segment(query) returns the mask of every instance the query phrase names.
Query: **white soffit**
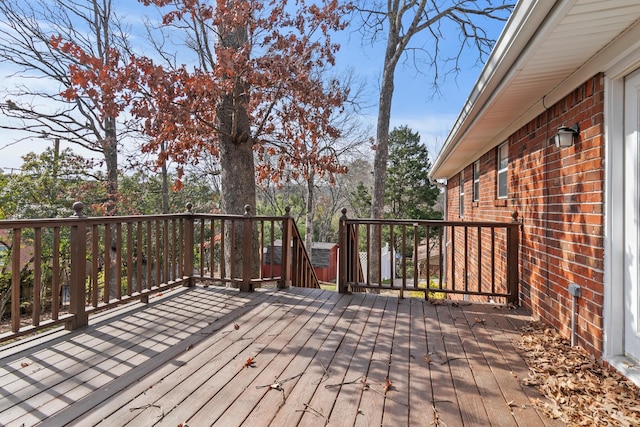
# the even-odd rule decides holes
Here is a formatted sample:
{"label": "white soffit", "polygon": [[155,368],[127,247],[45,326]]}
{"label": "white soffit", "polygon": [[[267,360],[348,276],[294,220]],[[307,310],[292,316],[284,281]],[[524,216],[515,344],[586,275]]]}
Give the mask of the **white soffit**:
{"label": "white soffit", "polygon": [[520,0],[509,20],[432,168],[431,175],[434,179],[449,178],[492,148],[504,141],[510,135],[570,92],[589,78],[606,68],[607,62],[640,39],[640,0]]}

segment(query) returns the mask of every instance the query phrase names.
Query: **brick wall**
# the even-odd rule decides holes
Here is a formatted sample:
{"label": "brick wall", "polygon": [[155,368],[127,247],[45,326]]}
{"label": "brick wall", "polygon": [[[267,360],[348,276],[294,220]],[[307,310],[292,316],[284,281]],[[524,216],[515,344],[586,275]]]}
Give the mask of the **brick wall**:
{"label": "brick wall", "polygon": [[[479,230],[477,226],[465,227],[458,224],[447,228],[445,242],[446,248],[446,289],[467,293],[468,300],[479,302],[491,302],[506,303],[508,298],[495,295],[497,294],[505,295],[509,293],[507,278],[507,232],[505,228],[489,227],[483,227]],[[462,294],[450,294],[449,299],[463,299]]]}
{"label": "brick wall", "polygon": [[[604,91],[602,75],[596,75],[508,138],[509,156],[508,183],[508,198],[497,199],[497,146],[480,157],[480,185],[479,200],[473,203],[473,164],[467,165],[464,171],[465,184],[464,221],[510,221],[512,211],[517,211],[522,224],[520,260],[521,301],[533,314],[556,327],[566,336],[570,336],[571,298],[567,290],[569,283],[576,283],[582,287],[582,298],[578,300],[577,343],[598,356],[602,351],[603,319],[602,315],[604,258]],[[558,148],[550,140],[561,125],[572,126],[575,122],[580,125],[580,134],[572,147]],[[447,186],[448,220],[459,220],[459,195],[460,173],[449,179]]]}

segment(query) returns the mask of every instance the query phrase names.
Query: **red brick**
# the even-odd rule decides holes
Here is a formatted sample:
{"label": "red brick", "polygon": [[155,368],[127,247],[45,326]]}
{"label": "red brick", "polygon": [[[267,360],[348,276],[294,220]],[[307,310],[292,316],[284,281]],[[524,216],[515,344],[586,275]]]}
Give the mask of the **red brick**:
{"label": "red brick", "polygon": [[[523,223],[521,239],[520,274],[522,301],[532,312],[535,318],[543,319],[567,335],[571,317],[569,313],[571,302],[567,289],[568,284],[574,282],[583,287],[579,310],[578,343],[597,356],[602,348],[602,330],[604,231],[604,94],[603,76],[596,75],[548,110],[508,137],[510,160],[508,175],[508,199],[498,200],[496,196],[497,180],[497,156],[496,147],[479,157],[481,170],[479,202],[472,203],[472,164],[465,168],[465,221],[511,221],[511,211],[517,210]],[[559,125],[577,123],[581,126],[580,139],[571,147],[560,149],[547,142]],[[447,198],[449,220],[458,220],[459,174],[448,180]],[[489,272],[483,267],[483,280]]]}

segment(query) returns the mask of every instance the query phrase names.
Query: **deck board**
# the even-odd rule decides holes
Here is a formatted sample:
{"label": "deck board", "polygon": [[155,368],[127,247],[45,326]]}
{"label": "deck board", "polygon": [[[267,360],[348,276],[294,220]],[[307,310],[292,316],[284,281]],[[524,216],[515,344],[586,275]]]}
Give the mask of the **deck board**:
{"label": "deck board", "polygon": [[462,314],[450,310],[450,305],[437,306],[438,317],[443,333],[443,340],[445,344],[446,356],[442,363],[449,366],[454,383],[455,393],[464,425],[490,425],[490,421],[471,368],[471,361],[465,352],[459,329],[469,328],[467,324],[456,317]]}
{"label": "deck board", "polygon": [[[530,319],[522,310],[499,310],[487,305],[433,305],[420,299],[361,293],[342,295],[328,291],[292,288],[285,290],[261,289],[249,294],[226,288],[196,286],[175,290],[144,304],[123,308],[92,320],[91,326],[75,332],[55,332],[31,341],[0,347],[0,425],[14,426],[49,425],[162,426],[191,425],[312,426],[429,425],[465,426],[488,425],[521,426],[551,426],[562,425],[537,411],[530,402],[540,396],[534,389],[521,385],[519,379],[527,374],[527,367],[512,343],[518,336],[517,327]],[[268,386],[282,380],[282,391]],[[391,382],[391,390],[384,391],[387,376]],[[255,363],[244,366],[250,356]]]}
{"label": "deck board", "polygon": [[427,343],[428,332],[425,325],[425,306],[420,299],[411,299],[410,319],[411,341],[411,355],[409,371],[409,425],[437,425],[437,421],[434,417],[434,393],[431,386],[431,360]]}
{"label": "deck board", "polygon": [[366,376],[366,380],[372,390],[367,390],[362,396],[360,407],[361,412],[356,419],[355,426],[368,426],[381,425],[383,416],[385,399],[383,394],[381,394],[384,387],[384,381],[389,373],[389,361],[395,328],[395,321],[398,309],[398,300],[394,299],[387,302],[376,336],[375,340],[372,344],[374,349],[369,364]]}
{"label": "deck board", "polygon": [[[515,348],[515,342],[519,337],[518,329],[525,324],[523,318],[510,310],[502,310],[501,315],[491,316],[489,321],[500,333],[491,334],[491,336],[496,346],[502,354],[509,369],[510,374],[517,379],[522,379],[527,378],[529,372],[522,356],[516,351],[505,351]],[[522,386],[520,381],[515,382],[511,381],[504,381],[500,383],[504,387],[518,390],[518,399],[513,402],[518,404],[520,409],[513,411],[517,414],[522,414],[523,421],[518,424],[522,426],[530,425],[553,426],[562,425],[556,420],[554,420],[541,414],[530,405],[531,401],[541,398],[539,393],[535,389],[530,386]],[[509,401],[514,400],[513,395],[509,399]]]}
{"label": "deck board", "polygon": [[329,362],[326,366],[331,370],[330,380],[322,386],[318,387],[308,403],[309,407],[317,411],[321,416],[308,410],[303,413],[300,424],[306,426],[324,426],[331,417],[331,413],[337,397],[342,387],[358,387],[357,383],[342,386],[339,384],[355,380],[354,378],[347,378],[348,367],[354,357],[358,357],[355,353],[357,341],[361,335],[373,302],[375,298],[368,298],[363,294],[358,294],[354,298],[352,303],[335,326],[331,334],[337,344],[337,350],[333,352]]}
{"label": "deck board", "polygon": [[[260,403],[271,413],[273,408],[283,404],[286,398],[286,390],[291,390],[309,365],[304,363],[304,358],[299,356],[299,349],[304,348],[318,327],[326,318],[329,310],[322,311],[320,310],[333,300],[328,292],[320,295],[307,310],[294,319],[289,319],[301,325],[303,329],[287,328],[273,343],[273,361],[268,365],[268,369],[262,370],[252,383],[242,394],[242,398],[235,399],[233,403],[215,423],[222,425],[232,425],[240,419],[245,421]],[[246,425],[255,425],[257,420],[261,419],[259,414],[258,417],[248,421]],[[270,387],[277,382],[281,384],[280,389]],[[259,364],[263,364],[262,357]]]}
{"label": "deck board", "polygon": [[505,403],[505,397],[502,393],[498,382],[491,368],[492,365],[497,365],[496,352],[492,352],[489,346],[485,346],[487,352],[483,351],[477,340],[476,335],[479,335],[479,331],[485,327],[487,316],[483,313],[475,313],[468,315],[462,307],[449,307],[453,315],[466,356],[487,415],[492,425],[504,427],[513,427],[517,425],[509,405]]}
{"label": "deck board", "polygon": [[[144,407],[148,405],[157,405],[164,416],[160,421],[163,425],[177,425],[182,423],[214,396],[235,377],[254,368],[242,366],[248,357],[256,357],[258,339],[263,339],[273,326],[277,326],[282,307],[275,299],[269,299],[244,316],[238,319],[223,330],[193,347],[185,357],[183,368],[173,372],[166,378],[160,379],[161,384],[138,398],[130,407]],[[153,421],[145,411],[139,411],[130,419],[126,420],[134,425],[146,425]],[[120,418],[116,419],[116,425],[124,425],[122,417],[129,418],[131,411],[123,407],[120,411]],[[111,423],[111,416],[107,421]]]}
{"label": "deck board", "polygon": [[356,418],[364,411],[360,408],[363,393],[365,393],[362,381],[366,381],[368,365],[372,355],[373,345],[376,339],[380,325],[380,320],[384,314],[387,298],[375,298],[372,308],[367,318],[355,352],[354,358],[352,359],[345,377],[351,381],[356,380],[354,384],[346,385],[340,388],[334,407],[331,413],[331,419],[338,420],[341,425],[354,425]]}
{"label": "deck board", "polygon": [[[541,425],[542,422],[537,412],[527,405],[528,399],[519,383],[510,380],[514,375],[505,357],[504,350],[509,349],[510,342],[506,347],[503,347],[503,332],[495,323],[491,323],[493,317],[487,316],[476,307],[471,307],[463,311],[467,322],[474,322],[477,317],[486,321],[481,324],[476,323],[472,329],[480,351],[484,354],[488,367],[495,378],[495,386],[499,388],[501,394],[495,401],[502,411],[506,400],[506,405],[511,414],[516,425],[520,426],[535,425]],[[506,415],[500,420],[509,420]],[[508,425],[515,425],[510,422]]]}
{"label": "deck board", "polygon": [[[256,299],[248,306],[243,307],[237,302],[222,301],[222,305],[218,307],[218,312],[213,311],[207,314],[206,326],[195,334],[175,345],[161,357],[157,357],[122,376],[105,387],[95,392],[88,398],[83,399],[73,405],[66,411],[56,415],[50,420],[60,425],[70,422],[83,413],[82,425],[90,425],[99,421],[117,411],[113,416],[115,421],[112,425],[122,425],[140,413],[128,409],[146,405],[147,401],[140,403],[149,395],[160,392],[163,386],[172,389],[178,381],[169,386],[162,382],[163,374],[175,372],[177,376],[182,376],[185,372],[175,370],[176,366],[185,366],[188,360],[192,359],[195,352],[192,351],[201,338],[217,331],[227,331],[242,315],[251,317],[256,309],[269,296],[265,294]],[[124,397],[121,399],[108,400],[116,394]],[[186,312],[185,307],[174,307]],[[223,332],[220,337],[227,336]],[[197,364],[190,364],[190,368]],[[127,402],[126,406],[121,402]],[[191,300],[186,301],[191,304]]]}
{"label": "deck board", "polygon": [[[410,312],[410,299],[399,299],[392,346],[389,361],[388,373],[386,378],[382,379],[382,392],[385,396],[384,410],[383,415],[383,425],[392,425],[397,426],[404,425],[408,425],[409,417],[409,374],[412,361],[410,354],[410,349],[411,331],[409,326]],[[385,392],[387,377],[391,384],[387,392]]]}
{"label": "deck board", "polygon": [[[309,358],[305,374],[293,384],[285,389],[286,404],[281,406],[277,413],[270,408],[272,415],[261,420],[267,420],[271,417],[271,424],[275,426],[294,426],[298,424],[304,413],[303,412],[316,391],[333,379],[334,371],[330,364],[333,355],[337,350],[339,343],[334,339],[330,339],[331,335],[342,316],[346,312],[353,300],[354,295],[347,295],[339,299],[332,311],[333,316],[329,316],[318,329],[310,341],[303,350],[302,357]],[[263,425],[260,418],[251,416],[247,419],[256,423],[252,425]],[[296,370],[290,374],[297,375],[300,371]]]}
{"label": "deck board", "polygon": [[426,331],[430,373],[430,379],[432,394],[431,410],[429,414],[430,421],[436,425],[440,423],[450,427],[457,427],[463,425],[460,409],[456,397],[456,391],[454,385],[451,367],[448,360],[445,338],[445,331],[439,321],[438,312],[439,306],[429,305],[425,305],[423,309],[425,314],[424,319]]}
{"label": "deck board", "polygon": [[[232,372],[236,372],[233,383],[220,378],[220,370],[212,379],[214,383],[224,385],[218,393],[211,397],[200,410],[191,416],[192,404],[181,407],[183,416],[172,419],[166,417],[160,425],[165,426],[174,426],[178,424],[172,421],[188,420],[190,424],[201,426],[219,422],[219,418],[224,414],[233,419],[224,422],[220,421],[220,425],[229,425],[245,418],[248,412],[238,411],[238,405],[233,404],[239,402],[249,403],[261,394],[256,392],[255,385],[272,383],[283,369],[282,362],[277,356],[279,352],[286,347],[287,343],[299,333],[298,328],[288,327],[290,324],[303,325],[316,311],[308,308],[311,301],[307,300],[296,305],[289,305],[286,311],[258,338],[252,342],[251,349],[245,352],[237,362],[237,366],[224,366]],[[248,367],[242,367],[249,357],[255,358],[255,363]],[[189,401],[198,400],[190,396]],[[236,410],[229,409],[235,405]],[[222,357],[224,361],[230,357]]]}

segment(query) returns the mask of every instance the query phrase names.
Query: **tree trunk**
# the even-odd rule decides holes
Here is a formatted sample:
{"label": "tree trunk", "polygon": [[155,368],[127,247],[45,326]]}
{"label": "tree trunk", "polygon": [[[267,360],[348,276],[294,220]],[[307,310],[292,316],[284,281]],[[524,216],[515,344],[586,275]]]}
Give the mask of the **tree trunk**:
{"label": "tree trunk", "polygon": [[[105,138],[103,142],[103,150],[107,172],[106,192],[107,190],[106,213],[107,216],[112,216],[117,214],[118,180],[118,165],[116,127],[116,123],[115,118],[107,117],[104,122],[105,134]],[[107,267],[110,268],[110,277],[109,284],[110,298],[115,298],[117,294],[117,275],[121,274],[121,267],[116,261],[117,247],[116,224],[110,224],[108,231],[110,234],[111,247],[109,248],[110,252],[111,265]]]}
{"label": "tree trunk", "polygon": [[305,246],[310,260],[312,260],[312,249],[314,237],[314,195],[315,175],[312,170],[307,181],[307,197],[306,204],[305,233]]}
{"label": "tree trunk", "polygon": [[[218,114],[221,131],[219,136],[220,148],[221,183],[222,192],[221,197],[223,212],[227,214],[245,214],[244,205],[249,205],[253,213],[255,213],[256,197],[254,158],[249,120],[244,106],[234,103],[231,96],[227,96],[222,102]],[[229,129],[232,122],[237,122],[237,129],[234,133]]]}
{"label": "tree trunk", "polygon": [[[374,161],[374,180],[371,209],[371,218],[381,220],[384,216],[384,198],[386,179],[386,173],[388,157],[388,143],[392,100],[394,88],[394,78],[397,61],[393,44],[396,39],[390,35],[385,56],[385,62],[380,93],[376,138],[376,147]],[[379,226],[373,226],[372,231],[372,238],[370,246],[369,266],[370,276],[369,281],[380,284],[381,242],[377,240]]]}
{"label": "tree trunk", "polygon": [[[223,212],[229,214],[245,214],[245,204],[250,207],[251,213],[255,215],[256,201],[255,166],[250,121],[246,108],[249,101],[249,85],[237,77],[228,77],[236,79],[232,92],[223,96],[219,102],[217,114],[217,125],[220,150],[221,182],[222,194],[221,199]],[[230,226],[226,230],[227,234],[225,238],[230,244],[225,245],[225,261],[227,265],[227,270],[233,278],[242,278],[243,262],[253,262],[252,270],[256,275],[259,268],[259,262],[257,238],[257,230],[253,232],[254,238],[252,244],[253,260],[244,260],[242,254],[243,240],[242,221],[237,221],[235,232],[235,242],[230,241],[231,234]],[[236,28],[228,33],[221,34],[220,40],[223,46],[239,49],[247,42],[247,31],[243,28]],[[230,264],[234,266],[233,271]]]}
{"label": "tree trunk", "polygon": [[[161,187],[162,197],[162,214],[169,214],[169,195],[168,174],[166,160],[163,160],[161,169],[162,189]],[[161,146],[161,150],[164,159],[164,153],[166,149],[166,144],[163,142]]]}
{"label": "tree trunk", "polygon": [[[250,140],[238,141],[222,135],[220,141],[220,153],[222,200],[222,209],[225,214],[245,214],[244,205],[250,206],[251,213],[255,215],[256,197],[253,148]],[[242,253],[243,237],[241,220],[236,225],[234,242],[230,242],[231,234],[231,229],[227,226],[225,239],[232,244],[225,245],[225,261],[227,265],[226,270],[235,278],[242,277],[243,261],[251,262],[251,260],[243,260]],[[254,238],[254,260],[258,261],[257,250],[257,242]],[[233,259],[234,270],[231,271],[231,259]],[[253,270],[255,271],[255,264]]]}
{"label": "tree trunk", "polygon": [[107,117],[104,122],[105,132],[105,137],[103,143],[103,150],[107,172],[107,197],[106,214],[109,216],[115,215],[117,211],[118,185],[118,155],[117,146],[116,123],[116,119],[112,117]]}

